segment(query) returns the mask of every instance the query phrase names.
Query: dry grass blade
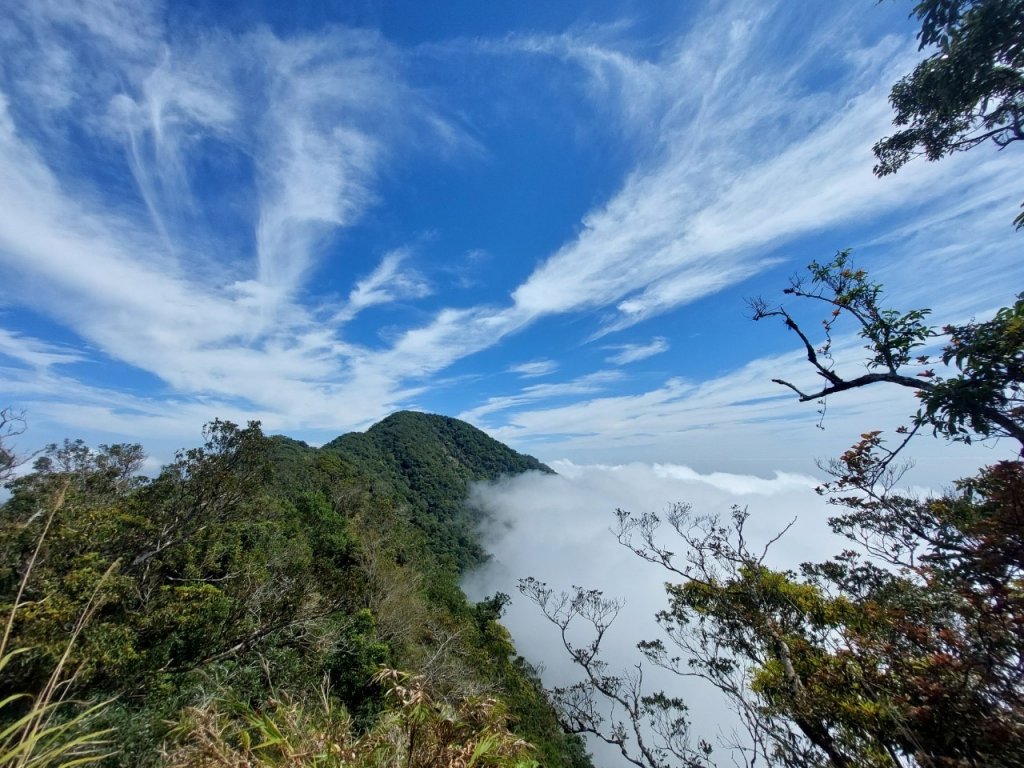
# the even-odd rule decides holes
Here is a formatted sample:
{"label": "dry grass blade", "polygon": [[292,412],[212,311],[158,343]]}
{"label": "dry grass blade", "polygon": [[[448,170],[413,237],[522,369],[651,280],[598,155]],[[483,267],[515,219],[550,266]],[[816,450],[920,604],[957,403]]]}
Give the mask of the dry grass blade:
{"label": "dry grass blade", "polygon": [[[69,768],[98,762],[113,753],[104,750],[111,729],[89,730],[89,725],[111,702],[105,701],[93,705],[69,717],[65,715],[71,704],[64,697],[74,676],[65,678],[65,670],[74,645],[96,610],[101,587],[118,566],[115,561],[97,582],[88,602],[78,618],[59,659],[42,690],[36,694],[16,693],[0,700],[0,723],[5,719],[6,711],[28,700],[27,710],[4,725],[0,731],[0,768]],[[18,656],[30,652],[30,648],[8,648],[17,612],[24,603],[22,597],[52,522],[64,502],[69,485],[66,481],[56,493],[49,513],[21,579],[0,640],[0,673]]]}

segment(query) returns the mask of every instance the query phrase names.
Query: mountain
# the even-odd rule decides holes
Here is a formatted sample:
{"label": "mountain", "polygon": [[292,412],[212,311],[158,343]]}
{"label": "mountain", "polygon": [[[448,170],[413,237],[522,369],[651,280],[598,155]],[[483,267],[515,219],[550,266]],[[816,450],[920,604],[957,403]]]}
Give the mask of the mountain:
{"label": "mountain", "polygon": [[365,432],[345,434],[324,445],[320,450],[340,455],[367,477],[382,481],[410,506],[412,522],[429,538],[434,552],[438,557],[451,556],[460,573],[480,563],[487,557],[476,536],[475,526],[479,524],[479,512],[466,504],[469,485],[475,481],[486,481],[530,471],[552,473],[551,469],[533,457],[518,453],[470,424],[450,417],[410,411],[402,411],[391,415]]}
{"label": "mountain", "polygon": [[[59,715],[74,718],[80,707],[96,706],[83,724],[107,729],[104,765],[144,768],[306,765],[446,764],[457,755],[488,754],[487,765],[512,767],[534,760],[550,768],[593,768],[580,738],[564,734],[531,666],[520,657],[499,619],[507,597],[500,594],[471,605],[459,587],[460,575],[486,557],[476,535],[480,512],[465,504],[470,483],[527,471],[552,472],[456,418],[400,411],[362,433],[344,434],[319,449],[283,436],[265,437],[255,421],[244,428],[220,420],[206,426],[204,446],[182,451],[152,479],[137,474],[145,458],[141,446],[115,445],[92,450],[78,440],[48,447],[29,474],[9,479],[10,498],[0,506],[0,614],[12,617],[6,651],[0,649],[5,690],[29,694],[0,705],[0,731],[11,728],[53,680],[64,677]],[[430,753],[381,756],[378,749],[413,744]],[[320,755],[328,742],[338,760],[305,762],[298,755]]]}

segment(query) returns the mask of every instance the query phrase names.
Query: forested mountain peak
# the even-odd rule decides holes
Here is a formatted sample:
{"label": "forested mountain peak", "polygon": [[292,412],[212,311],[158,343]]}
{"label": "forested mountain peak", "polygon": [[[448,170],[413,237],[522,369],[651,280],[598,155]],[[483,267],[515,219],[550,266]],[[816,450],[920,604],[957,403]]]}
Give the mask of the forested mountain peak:
{"label": "forested mountain peak", "polygon": [[371,480],[380,493],[393,493],[408,505],[412,522],[425,533],[436,553],[451,556],[460,571],[481,563],[485,557],[474,530],[480,519],[478,511],[465,505],[471,482],[492,480],[529,471],[552,473],[551,469],[533,457],[519,453],[466,422],[447,416],[411,411],[398,411],[364,431],[344,434],[324,445],[319,451],[337,456],[350,465],[354,471]]}
{"label": "forested mountain peak", "polygon": [[533,457],[518,453],[467,422],[452,417],[415,411],[403,410],[394,413],[372,426],[365,432],[352,432],[340,436],[323,446],[323,450],[360,455],[375,451],[411,461],[428,454],[441,454],[447,456],[450,463],[458,465],[475,479],[494,479],[503,474],[514,474],[533,470],[551,473],[551,469]]}

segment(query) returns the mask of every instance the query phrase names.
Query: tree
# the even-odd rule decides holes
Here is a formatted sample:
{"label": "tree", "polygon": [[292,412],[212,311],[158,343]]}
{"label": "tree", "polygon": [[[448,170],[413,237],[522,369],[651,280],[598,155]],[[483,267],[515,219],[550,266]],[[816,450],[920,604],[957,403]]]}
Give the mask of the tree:
{"label": "tree", "polygon": [[10,408],[3,408],[0,412],[0,483],[6,483],[13,475],[14,470],[21,462],[10,444],[10,439],[20,434],[24,431],[25,422],[23,413],[17,412]]}
{"label": "tree", "polygon": [[[894,124],[902,128],[874,145],[876,176],[894,173],[917,154],[934,161],[954,152],[965,151],[990,140],[1001,149],[1024,137],[1024,0],[919,0],[912,13],[922,22],[918,37],[921,49],[935,47],[935,51],[893,86],[889,99],[895,111]],[[1018,228],[1024,225],[1024,212],[1014,220]]]}
{"label": "tree", "polygon": [[[772,380],[794,391],[802,401],[820,401],[845,391],[885,382],[914,390],[923,405],[914,417],[914,428],[930,427],[936,435],[968,443],[973,439],[1006,436],[1024,444],[1024,292],[1013,305],[1000,310],[991,320],[936,328],[925,323],[930,311],[922,308],[902,312],[884,307],[882,286],[869,280],[865,270],[854,268],[849,251],[842,251],[828,264],[810,263],[808,278],[793,278],[783,294],[824,303],[832,309],[822,324],[826,338],[816,346],[786,308],[758,298],[751,301],[754,321],[780,316],[788,330],[797,333],[812,369],[826,382],[821,388],[807,393],[787,380]],[[868,372],[853,378],[844,378],[835,371],[832,353],[832,329],[844,317],[852,320],[869,353],[865,365]],[[937,357],[915,354],[918,349],[940,337],[948,339]],[[935,362],[954,367],[946,374],[936,372]]]}
{"label": "tree", "polygon": [[[25,596],[35,602],[14,627],[21,642],[34,647],[15,670],[31,689],[38,675],[63,653],[65,629],[102,580],[95,616],[74,650],[78,684],[86,688],[143,686],[159,671],[188,669],[247,650],[274,632],[292,627],[331,609],[328,605],[309,606],[318,594],[304,565],[308,555],[303,541],[277,525],[267,508],[261,516],[253,515],[266,465],[266,441],[255,421],[244,430],[229,422],[216,421],[205,427],[206,445],[183,452],[152,481],[137,475],[145,455],[139,445],[102,446],[95,452],[79,440],[50,445],[35,462],[34,471],[9,483],[13,495],[0,511],[0,605],[13,592],[42,525],[49,529],[31,579],[25,582]],[[47,519],[38,512],[54,498],[60,498],[59,511]]]}
{"label": "tree", "polygon": [[[842,656],[857,660],[858,681],[869,682],[873,700],[884,703],[891,722],[880,732],[877,721],[866,730],[889,734],[882,743],[891,755],[908,755],[923,765],[1012,765],[1024,760],[1024,643],[1021,580],[1024,573],[1020,535],[1024,494],[1024,463],[1004,460],[963,481],[941,498],[919,499],[895,489],[905,469],[894,460],[920,427],[956,442],[1007,436],[1024,448],[1024,294],[986,321],[934,328],[926,324],[927,310],[896,311],[882,307],[882,290],[842,252],[828,265],[811,264],[809,280],[794,279],[785,294],[824,303],[832,309],[823,323],[825,341],[816,347],[786,309],[755,301],[755,320],[777,315],[800,339],[812,367],[825,384],[809,394],[785,380],[775,381],[795,391],[802,401],[821,400],[854,388],[885,382],[913,389],[922,404],[896,447],[886,447],[879,431],[868,432],[840,458],[822,466],[835,479],[818,490],[847,511],[830,519],[833,530],[856,543],[866,558],[851,550],[827,563],[803,566],[806,582],[849,601],[859,611],[832,628],[840,633]],[[852,318],[868,352],[865,374],[847,379],[834,372],[831,332],[841,317]],[[945,338],[937,356],[921,355],[919,348]]]}
{"label": "tree", "polygon": [[[559,629],[561,641],[572,662],[583,672],[583,680],[569,686],[557,688],[549,692],[560,717],[562,726],[568,733],[591,735],[617,749],[626,760],[639,768],[667,768],[675,764],[688,768],[707,768],[712,746],[703,740],[694,748],[690,742],[686,704],[681,699],[645,691],[642,665],[620,672],[611,669],[601,657],[602,644],[623,603],[607,597],[597,590],[574,587],[572,593],[556,593],[544,583],[531,577],[519,581],[519,591],[538,605],[544,616]],[[580,635],[580,624],[586,637],[584,642],[573,638]]]}

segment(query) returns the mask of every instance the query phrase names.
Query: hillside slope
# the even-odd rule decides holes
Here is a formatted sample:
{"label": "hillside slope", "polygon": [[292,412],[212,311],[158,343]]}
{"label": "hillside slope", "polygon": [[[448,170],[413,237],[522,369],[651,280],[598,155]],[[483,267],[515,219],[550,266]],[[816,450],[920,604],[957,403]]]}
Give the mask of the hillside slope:
{"label": "hillside slope", "polygon": [[552,473],[551,469],[533,457],[519,453],[464,421],[439,415],[401,410],[361,433],[347,433],[324,445],[320,450],[339,455],[365,476],[387,484],[387,488],[410,506],[410,519],[427,537],[435,554],[440,557],[450,556],[460,572],[481,563],[486,556],[477,539],[475,527],[479,522],[479,512],[465,504],[470,483],[533,471]]}
{"label": "hillside slope", "polygon": [[[30,473],[10,481],[11,497],[0,508],[0,615],[11,616],[10,648],[19,649],[4,669],[4,689],[32,696],[45,689],[55,666],[73,670],[66,684],[67,715],[91,703],[99,707],[88,722],[110,730],[111,753],[102,763],[123,768],[374,765],[379,744],[408,744],[427,722],[435,723],[434,740],[415,740],[454,753],[504,743],[500,765],[520,764],[523,750],[548,768],[591,768],[581,739],[564,735],[532,669],[519,655],[499,622],[504,595],[470,605],[459,587],[460,571],[484,557],[474,533],[475,513],[464,504],[468,483],[526,470],[551,471],[460,421],[426,414],[399,413],[361,434],[344,435],[320,450],[286,437],[265,437],[256,422],[245,428],[220,420],[206,426],[204,446],[182,451],[152,479],[137,475],[145,457],[140,446],[114,445],[92,450],[78,440],[48,447]],[[433,703],[428,710],[409,709],[395,696],[396,684]],[[338,758],[316,763],[283,755],[319,755],[326,743]],[[0,707],[0,730],[11,725],[21,709]],[[270,740],[258,730],[284,734]],[[67,628],[80,627],[72,642]]]}

